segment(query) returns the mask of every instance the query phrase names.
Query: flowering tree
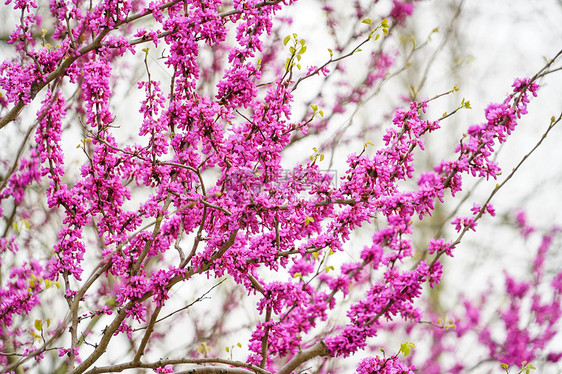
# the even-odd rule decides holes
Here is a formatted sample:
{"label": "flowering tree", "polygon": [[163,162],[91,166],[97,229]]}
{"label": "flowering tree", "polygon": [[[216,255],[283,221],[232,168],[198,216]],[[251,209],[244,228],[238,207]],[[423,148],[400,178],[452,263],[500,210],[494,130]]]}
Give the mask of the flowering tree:
{"label": "flowering tree", "polygon": [[[5,142],[0,190],[3,235],[0,239],[0,366],[3,372],[103,373],[136,370],[194,373],[334,373],[351,363],[358,373],[458,372],[489,362],[499,370],[530,370],[535,360],[559,361],[562,353],[550,349],[561,313],[562,274],[546,274],[545,257],[559,229],[547,231],[534,260],[531,280],[520,280],[506,273],[507,306],[501,308],[499,327],[491,327],[480,313],[487,300],[467,300],[443,322],[421,292],[439,284],[443,273],[442,258],[454,255],[467,231],[474,231],[483,215],[496,215],[490,200],[519,169],[503,176],[486,200],[475,203],[469,213],[444,220],[456,230],[449,239],[440,229],[422,247],[411,244],[417,229],[473,179],[497,179],[502,171],[493,158],[526,112],[530,99],[540,93],[539,83],[559,69],[560,51],[528,78],[516,78],[506,98],[487,107],[481,124],[471,126],[457,143],[453,156],[425,168],[414,163],[423,156],[426,143],[438,138],[441,124],[471,104],[465,100],[441,116],[432,118],[426,110],[435,102],[460,90],[453,82],[449,91],[421,99],[416,88],[383,126],[372,124],[359,133],[350,133],[351,122],[335,130],[333,124],[343,115],[350,115],[380,91],[383,85],[409,66],[409,56],[388,45],[414,10],[415,2],[352,1],[344,7],[352,19],[348,38],[338,31],[339,6],[321,0],[331,45],[317,66],[306,65],[308,43],[290,30],[291,19],[283,11],[297,1],[265,0],[80,1],[50,0],[48,5],[29,0],[7,1],[5,12],[18,16],[8,42],[11,56],[0,65],[0,126]],[[484,349],[473,362],[458,356],[454,346],[473,335]],[[403,329],[409,338],[397,348],[374,343],[372,338]],[[368,231],[371,239],[359,248],[350,245],[353,234]],[[526,238],[534,230],[520,211],[516,221]],[[143,70],[138,83],[129,88],[129,74],[139,64]],[[418,335],[432,348],[426,355],[411,342]],[[332,135],[309,154],[307,142],[326,135]],[[342,147],[347,154],[340,174],[333,166]],[[554,116],[531,153],[562,118]],[[377,130],[383,133],[377,142],[364,139]],[[295,99],[305,85],[309,98]],[[347,69],[358,60],[364,69]],[[298,147],[305,161],[294,154]]]}

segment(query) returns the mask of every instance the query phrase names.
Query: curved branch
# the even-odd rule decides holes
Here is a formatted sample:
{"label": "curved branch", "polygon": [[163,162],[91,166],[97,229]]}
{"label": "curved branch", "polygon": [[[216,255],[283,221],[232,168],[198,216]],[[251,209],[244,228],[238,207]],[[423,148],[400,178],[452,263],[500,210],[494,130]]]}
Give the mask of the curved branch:
{"label": "curved branch", "polygon": [[278,371],[277,370],[276,374],[289,374],[298,367],[302,364],[311,359],[317,357],[325,356],[329,356],[330,354],[327,347],[324,342],[325,341],[321,341],[310,348],[309,348],[300,352],[294,357]]}
{"label": "curved branch", "polygon": [[235,361],[218,358],[184,358],[180,359],[162,359],[158,361],[149,363],[136,363],[132,361],[127,363],[102,367],[94,367],[85,374],[94,374],[116,372],[121,372],[130,369],[138,368],[155,369],[169,365],[192,364],[200,365],[209,364],[222,364],[232,366],[230,367],[202,366],[175,373],[196,373],[200,374],[207,373],[212,373],[216,374],[220,373],[231,374],[248,374],[252,372],[258,374],[271,374],[270,372],[257,366],[239,361]]}

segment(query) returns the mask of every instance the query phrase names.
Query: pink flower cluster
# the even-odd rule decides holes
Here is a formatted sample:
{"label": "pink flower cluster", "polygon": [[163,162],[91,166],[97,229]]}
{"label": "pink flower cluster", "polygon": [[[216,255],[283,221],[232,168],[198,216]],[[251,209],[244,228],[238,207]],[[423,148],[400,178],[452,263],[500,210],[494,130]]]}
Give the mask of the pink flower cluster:
{"label": "pink flower cluster", "polygon": [[[562,359],[562,353],[549,344],[555,339],[562,314],[562,273],[558,270],[552,275],[546,276],[545,262],[548,252],[552,251],[553,238],[561,232],[556,226],[544,234],[532,262],[532,277],[527,279],[504,272],[505,293],[487,292],[472,301],[463,297],[459,308],[450,318],[449,325],[423,327],[423,325],[414,326],[414,331],[419,329],[424,337],[431,336],[432,342],[431,355],[420,361],[415,350],[407,362],[417,362],[416,366],[425,372],[435,374],[444,372],[461,373],[476,363],[467,361],[459,347],[464,341],[473,343],[475,339],[480,343],[472,348],[472,354],[477,353],[476,359],[480,364],[491,363],[497,367],[500,363],[521,368],[523,362],[532,363],[542,360],[554,363]],[[549,296],[544,294],[544,286],[552,291]],[[457,363],[452,366],[448,363],[451,359]],[[442,318],[430,313],[431,318]],[[520,217],[525,214],[520,211],[516,216]],[[521,236],[528,236],[524,230]]]}
{"label": "pink flower cluster", "polygon": [[356,371],[357,374],[369,374],[373,373],[386,374],[411,374],[415,373],[415,366],[409,367],[403,363],[400,362],[397,356],[387,358],[371,357],[365,359],[360,362]]}
{"label": "pink flower cluster", "polygon": [[[0,212],[10,223],[0,241],[0,264],[7,277],[0,277],[0,370],[11,372],[34,356],[40,366],[45,353],[55,349],[71,373],[83,373],[95,364],[100,372],[147,367],[164,374],[181,365],[224,364],[259,371],[295,372],[307,359],[346,357],[369,348],[369,340],[393,323],[419,324],[424,311],[417,305],[425,285],[436,286],[444,273],[440,255],[452,256],[458,242],[433,237],[425,248],[416,249],[413,243],[415,223],[432,215],[438,205],[462,190],[462,177],[496,178],[501,170],[492,157],[498,145],[506,141],[538,89],[535,79],[517,79],[505,102],[487,107],[485,123],[471,127],[456,149],[456,159],[439,163],[433,170],[416,170],[416,154],[425,151],[426,138],[441,128],[439,121],[426,119],[429,100],[418,100],[396,110],[375,151],[349,154],[340,180],[320,166],[325,152],[315,148],[310,160],[288,168],[283,155],[299,140],[325,130],[335,116],[364,101],[384,83],[397,56],[380,45],[367,56],[367,72],[358,85],[344,84],[343,52],[347,45],[337,45],[325,65],[298,72],[283,57],[278,45],[285,44],[275,25],[277,14],[294,0],[204,0],[166,1],[106,0],[95,2],[49,0],[51,34],[37,37],[42,20],[33,1],[18,0],[13,3],[21,18],[10,38],[18,56],[0,63],[3,121],[11,122],[41,93],[35,135],[28,145],[26,140],[0,189]],[[458,338],[477,330],[479,341],[489,349],[489,358],[515,364],[521,358],[533,360],[555,334],[560,314],[561,274],[552,279],[553,300],[543,300],[537,289],[544,281],[545,256],[554,234],[546,236],[533,265],[534,281],[518,281],[506,274],[506,292],[510,304],[499,314],[508,338],[501,340],[483,326],[477,305],[465,302],[467,322],[459,325]],[[148,362],[147,354],[169,332],[161,327],[170,320],[179,323],[207,294],[179,307],[174,295],[198,293],[197,284],[225,276],[243,293],[255,297],[258,319],[249,324],[248,359],[244,362],[209,357],[219,352],[205,343],[224,344],[224,316],[208,331],[198,325],[180,358]],[[300,119],[294,119],[297,87],[303,79],[329,78],[341,74],[343,87],[324,120],[315,103]],[[145,77],[133,85],[141,98],[137,109],[119,108],[117,85],[129,52],[133,55],[142,43],[160,48],[157,60],[149,47],[134,56],[142,60]],[[366,358],[357,366],[357,373],[414,373],[416,366],[395,356]],[[104,355],[115,335],[131,342],[132,351],[124,354],[123,363],[103,368]],[[345,262],[337,260],[347,251],[352,233],[376,221],[371,241]],[[483,213],[496,214],[491,204],[473,205],[471,217],[455,217],[451,223],[459,233],[475,229]],[[30,324],[30,317],[51,306],[52,293],[69,309],[49,328],[39,319]],[[415,1],[393,1],[388,15],[394,29],[413,13]],[[528,300],[538,335],[520,326]],[[365,22],[357,22],[366,28],[350,39],[361,46],[373,38]],[[80,134],[78,152],[65,151],[66,134]],[[242,302],[227,294],[223,312],[235,313]],[[18,232],[18,219],[29,224],[31,233],[47,233],[43,239]],[[356,1],[350,9],[358,17],[364,17],[371,9]],[[347,300],[345,321],[329,318]],[[335,31],[334,9],[325,3],[328,26]],[[526,236],[533,231],[521,215],[516,220]],[[152,60],[167,72],[168,80],[157,78]],[[26,202],[33,190],[45,207]],[[551,352],[547,359],[557,362],[559,353]],[[62,289],[46,291],[54,283]],[[11,355],[23,358],[14,364]],[[316,98],[325,104],[321,91]],[[212,69],[203,66],[211,59]]]}

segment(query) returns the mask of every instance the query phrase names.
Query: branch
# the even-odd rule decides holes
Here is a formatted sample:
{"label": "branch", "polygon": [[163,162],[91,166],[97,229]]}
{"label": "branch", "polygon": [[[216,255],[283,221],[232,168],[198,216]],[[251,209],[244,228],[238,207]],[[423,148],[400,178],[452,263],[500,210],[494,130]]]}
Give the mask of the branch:
{"label": "branch", "polygon": [[[261,3],[256,4],[251,7],[258,9],[266,6],[270,6],[275,5],[283,1],[284,0],[270,0],[268,1],[264,1]],[[148,36],[142,36],[142,37],[135,39],[129,41],[130,45],[135,45],[144,43],[152,41],[152,38]],[[235,10],[225,11],[226,12],[219,13],[219,17],[224,18],[242,13],[242,11]],[[160,39],[172,35],[177,32],[174,30],[170,30],[172,31],[167,31],[159,33],[156,38]],[[191,22],[187,27],[191,27],[195,26],[195,23]],[[147,14],[145,14],[141,16],[136,16],[130,17],[137,19]],[[176,3],[174,0],[170,3]]]}
{"label": "branch", "polygon": [[[529,158],[532,153],[534,153],[546,138],[550,132],[556,125],[562,121],[562,112],[557,118],[553,117],[549,126],[535,145],[521,160],[501,184],[497,184],[493,191],[490,194],[478,213],[474,218],[474,222],[477,222],[483,215],[486,209],[486,207],[490,202],[495,194],[510,180],[519,169],[525,161]],[[453,247],[460,243],[465,233],[469,230],[469,226],[465,226],[459,234],[457,238],[451,244]],[[437,261],[446,251],[439,251],[431,263],[430,267],[432,267]]]}
{"label": "branch", "polygon": [[[1,369],[2,372],[7,373],[11,372],[17,369],[21,365],[30,359],[35,357],[47,351],[53,349],[57,349],[48,347],[53,344],[59,337],[61,337],[66,328],[66,323],[61,323],[54,332],[52,336],[48,340],[44,342],[43,346],[23,357],[20,360],[2,368]],[[64,319],[68,319],[68,317]]]}
{"label": "branch", "polygon": [[247,374],[250,372],[247,370],[235,368],[229,368],[207,367],[201,367],[193,369],[184,371],[176,372],[174,373],[181,374],[237,374]]}
{"label": "branch", "polygon": [[[132,362],[102,367],[94,367],[85,374],[93,374],[115,372],[121,372],[129,369],[138,368],[155,369],[169,365],[192,364],[200,365],[209,364],[221,364],[233,366],[234,367],[224,367],[204,366],[175,373],[196,373],[200,374],[205,373],[246,374],[252,373],[261,374],[271,374],[270,372],[254,365],[239,361],[235,361],[218,358],[183,358],[181,359],[162,359],[158,361],[150,363],[136,363]],[[246,368],[244,369],[237,369],[239,368]]]}
{"label": "branch", "polygon": [[[131,308],[138,303],[148,299],[154,294],[151,290],[137,299],[129,301],[117,314],[111,324],[107,327],[103,336],[94,352],[88,357],[77,367],[70,373],[75,374],[80,374],[85,372],[94,362],[98,360],[101,355],[105,352],[110,341],[127,315],[127,310]],[[171,289],[174,285],[182,280],[190,279],[194,274],[198,274],[206,272],[211,267],[212,263],[223,255],[234,243],[239,229],[235,229],[230,235],[226,242],[222,244],[219,250],[212,256],[211,260],[204,264],[196,271],[191,268],[183,275],[178,275],[172,278],[166,287],[167,290]],[[94,371],[95,373],[99,371]],[[101,371],[105,372],[109,371]]]}
{"label": "branch", "polygon": [[[353,205],[359,202],[354,199],[336,199],[334,200],[328,199],[315,203],[315,206],[318,207],[330,205],[334,204],[345,205]],[[286,210],[290,207],[289,206],[285,204],[286,205],[279,205],[272,208],[272,209],[277,210]]]}
{"label": "branch", "polygon": [[[22,141],[18,150],[12,166],[4,177],[4,178],[0,185],[0,192],[4,189],[8,182],[10,178],[16,171],[18,167],[20,158],[27,143],[33,131],[36,127],[39,121],[35,121],[37,122],[29,128],[24,137],[23,141]],[[41,115],[44,116],[44,114]]]}
{"label": "branch", "polygon": [[146,330],[142,339],[140,345],[134,358],[133,357],[133,362],[138,363],[145,352],[146,347],[151,336],[154,330],[154,327],[157,322],[157,319],[162,307],[158,306],[154,311],[151,316],[150,320],[147,326],[146,325]]}
{"label": "branch", "polygon": [[[75,54],[63,61],[60,66],[49,74],[42,80],[35,81],[31,86],[30,99],[33,100],[40,91],[50,83],[65,73],[67,68],[71,66],[77,59],[94,50],[102,46],[101,40],[112,30],[108,29],[105,29],[98,35],[92,43],[82,48]],[[25,105],[21,98],[15,105],[4,117],[0,119],[0,130],[8,124],[16,119],[26,104]]]}
{"label": "branch", "polygon": [[[51,82],[65,73],[67,68],[71,66],[76,60],[103,45],[102,40],[113,29],[106,28],[98,35],[92,43],[82,48],[62,62],[60,66],[41,80],[36,81],[31,85],[30,99],[33,100],[40,91]],[[0,119],[0,130],[8,124],[16,119],[26,105],[21,98],[8,113]],[[152,11],[147,11],[130,17],[123,21],[116,24],[117,27],[134,21],[152,13]],[[267,6],[274,6],[284,0],[268,0],[254,5],[253,8],[261,8]],[[218,14],[222,18],[242,13],[242,11],[232,10]],[[134,45],[153,40],[149,38],[139,38],[134,40],[130,41],[130,45]],[[159,8],[164,9],[170,7],[180,2],[182,0],[174,0],[168,3],[164,4]],[[163,32],[158,35],[158,39],[173,34],[173,32]]]}
{"label": "branch", "polygon": [[[184,307],[180,308],[157,320],[156,320],[154,324],[156,324],[176,314],[189,308],[198,302],[208,298],[206,296],[215,288],[217,287],[226,281],[226,278],[214,285],[208,290],[194,301]],[[147,326],[141,327],[134,330],[132,331],[137,331],[149,328],[150,327],[148,324]]]}
{"label": "branch", "polygon": [[329,356],[330,354],[327,347],[323,341],[321,341],[310,348],[309,348],[300,352],[294,357],[278,371],[277,370],[276,374],[289,374],[303,363],[313,358],[321,356]]}

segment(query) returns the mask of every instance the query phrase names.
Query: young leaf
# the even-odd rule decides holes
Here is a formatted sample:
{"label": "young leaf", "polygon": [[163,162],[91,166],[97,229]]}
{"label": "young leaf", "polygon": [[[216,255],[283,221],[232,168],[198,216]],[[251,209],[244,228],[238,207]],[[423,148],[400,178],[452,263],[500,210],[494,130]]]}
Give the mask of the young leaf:
{"label": "young leaf", "polygon": [[415,344],[410,342],[406,342],[401,344],[400,351],[401,352],[405,355],[403,356],[407,356],[411,353],[411,349],[414,348],[415,348]]}

